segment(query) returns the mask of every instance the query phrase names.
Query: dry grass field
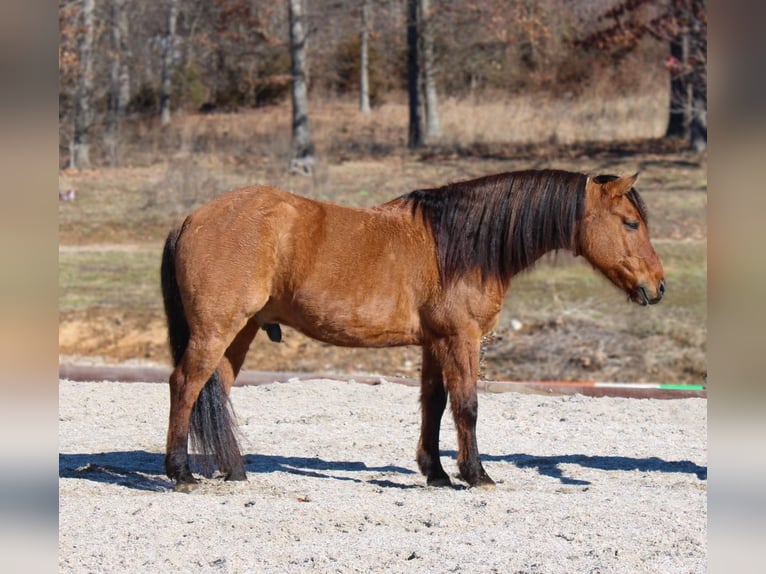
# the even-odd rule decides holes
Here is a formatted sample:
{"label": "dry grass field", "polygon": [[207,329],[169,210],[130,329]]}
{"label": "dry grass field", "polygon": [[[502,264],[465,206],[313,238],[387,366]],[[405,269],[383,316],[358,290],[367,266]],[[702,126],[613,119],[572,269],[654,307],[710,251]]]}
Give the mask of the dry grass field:
{"label": "dry grass field", "polygon": [[[432,186],[502,171],[548,167],[593,173],[642,172],[639,188],[649,207],[651,236],[666,268],[668,294],[661,304],[647,309],[634,306],[586,265],[565,253],[549,258],[514,281],[498,330],[485,342],[482,377],[489,379],[544,380],[629,380],[696,383],[706,382],[706,159],[660,139],[665,126],[666,93],[602,101],[589,99],[549,100],[530,97],[441,102],[444,139],[417,153],[406,150],[407,109],[403,103],[390,102],[363,117],[353,102],[314,102],[311,125],[320,160],[313,177],[289,176],[286,169],[290,138],[290,116],[288,105],[228,114],[177,116],[167,131],[147,122],[125,125],[120,167],[60,172],[59,190],[75,189],[76,200],[60,203],[60,361],[168,362],[158,274],[161,246],[168,229],[194,207],[227,190],[251,183],[269,183],[306,196],[357,206],[372,206],[421,186]],[[420,361],[418,348],[376,350],[331,348],[285,328],[284,343],[276,345],[257,337],[244,368],[263,370],[360,373],[417,376]]]}

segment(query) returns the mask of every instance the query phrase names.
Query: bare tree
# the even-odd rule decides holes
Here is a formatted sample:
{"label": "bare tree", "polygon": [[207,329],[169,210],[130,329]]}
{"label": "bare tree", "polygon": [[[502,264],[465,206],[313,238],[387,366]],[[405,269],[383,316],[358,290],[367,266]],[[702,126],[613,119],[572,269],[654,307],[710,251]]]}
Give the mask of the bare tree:
{"label": "bare tree", "polygon": [[[437,107],[438,102],[435,79],[433,40],[432,30],[430,22],[430,0],[408,0],[407,7],[408,78],[409,106],[409,131],[408,144],[410,148],[420,147],[442,136]],[[423,114],[421,107],[425,107],[425,132],[423,128]]]}
{"label": "bare tree", "polygon": [[302,0],[289,0],[290,45],[292,82],[292,139],[289,172],[307,175],[312,175],[316,162],[315,149],[311,138],[308,119],[308,89],[306,75],[306,56],[305,52],[306,36],[304,29]]}
{"label": "bare tree", "polygon": [[[121,133],[128,129],[127,114],[167,117],[181,109],[234,110],[284,102],[294,87],[294,158],[315,157],[309,133],[307,64],[311,66],[311,94],[353,93],[363,111],[374,105],[377,97],[408,90],[410,109],[408,144],[414,147],[426,145],[439,136],[438,98],[443,90],[455,96],[486,90],[547,90],[560,95],[588,84],[589,75],[630,55],[636,74],[657,74],[664,47],[685,46],[681,52],[672,51],[667,76],[677,86],[669,104],[669,117],[680,117],[685,136],[701,149],[706,138],[705,31],[704,0],[600,0],[593,2],[558,0],[406,0],[304,0],[292,30],[284,4],[259,0],[164,0],[160,2],[129,2],[125,0],[59,0],[59,117],[62,166],[89,165],[103,159],[115,165],[121,158]],[[591,35],[597,51],[570,50],[573,39]],[[292,32],[294,49],[291,61],[287,47]],[[622,78],[628,67],[613,67]],[[636,43],[641,34],[650,36]]]}
{"label": "bare tree", "polygon": [[[706,111],[707,107],[707,17],[705,0],[672,0],[662,5],[656,5],[650,0],[622,0],[601,15],[598,20],[611,22],[609,26],[591,34],[576,43],[580,45],[610,51],[626,51],[635,50],[645,35],[668,43],[670,52],[667,61],[671,84],[669,107],[668,124],[665,136],[671,138],[688,139],[691,148],[701,151],[706,147],[707,135]],[[654,13],[645,9],[655,9]]]}
{"label": "bare tree", "polygon": [[161,125],[169,125],[171,117],[171,102],[172,74],[174,51],[176,21],[178,9],[177,0],[168,0],[167,29],[163,47],[162,80],[160,98],[160,111]]}
{"label": "bare tree", "polygon": [[687,91],[690,86],[685,80],[685,76],[680,71],[680,64],[688,58],[688,36],[678,36],[670,40],[670,55],[667,62],[667,66],[670,73],[671,102],[667,127],[665,137],[671,138],[686,139],[689,133],[688,116],[685,112],[685,106],[674,104],[686,101],[688,97]]}
{"label": "bare tree", "polygon": [[670,26],[670,57],[667,64],[671,75],[671,100],[669,120],[666,136],[689,140],[692,148],[698,151],[705,150],[707,139],[707,128],[706,113],[707,105],[706,82],[706,54],[707,50],[706,33],[705,0],[675,0],[672,6],[673,11]]}
{"label": "bare tree", "polygon": [[74,130],[74,143],[71,158],[72,167],[86,169],[91,168],[90,151],[91,132],[93,121],[92,97],[93,93],[93,50],[94,26],[94,0],[83,0],[81,12],[82,22],[82,33],[79,39],[79,47],[80,73],[75,107]]}
{"label": "bare tree", "polygon": [[128,40],[129,31],[128,20],[125,8],[125,0],[110,0],[111,40],[110,84],[108,98],[107,135],[106,137],[107,149],[111,165],[117,165],[117,147],[119,140],[119,127],[125,115],[130,96],[130,73],[128,62],[130,51]]}
{"label": "bare tree", "polygon": [[430,10],[430,0],[419,0],[419,19],[420,37],[422,44],[422,79],[425,95],[425,135],[426,141],[431,142],[442,136],[438,112],[438,103],[435,74],[432,25]]}
{"label": "bare tree", "polygon": [[425,143],[423,136],[421,104],[419,39],[419,0],[407,0],[407,34],[408,56],[408,81],[409,115],[408,147],[413,148],[422,147]]}
{"label": "bare tree", "polygon": [[360,46],[360,111],[366,114],[370,114],[369,66],[368,56],[369,54],[369,28],[371,13],[371,0],[362,0],[362,16]]}

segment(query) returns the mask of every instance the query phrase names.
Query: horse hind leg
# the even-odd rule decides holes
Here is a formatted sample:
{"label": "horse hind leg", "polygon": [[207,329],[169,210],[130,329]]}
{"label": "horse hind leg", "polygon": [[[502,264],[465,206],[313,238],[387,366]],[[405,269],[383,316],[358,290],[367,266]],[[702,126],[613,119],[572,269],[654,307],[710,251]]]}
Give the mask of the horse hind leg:
{"label": "horse hind leg", "polygon": [[180,363],[172,372],[169,379],[170,397],[170,406],[169,423],[166,442],[166,454],[164,464],[166,473],[169,478],[176,481],[176,490],[182,490],[184,485],[192,485],[198,482],[191,472],[188,459],[188,432],[191,413],[188,396],[192,394],[188,391],[187,378]]}
{"label": "horse hind leg", "polygon": [[[252,317],[239,332],[226,350],[217,368],[227,402],[232,387],[241,369],[250,346],[259,329],[259,323]],[[224,474],[226,480],[246,480],[246,474],[243,460],[237,443],[236,436],[231,436],[228,440],[230,444],[225,445],[223,451],[231,454],[218,461],[220,471]],[[228,413],[232,418],[229,428],[234,429],[233,414],[229,405]]]}
{"label": "horse hind leg", "polygon": [[[215,395],[216,388],[222,390],[216,367],[225,349],[225,343],[213,339],[192,337],[181,360],[172,373],[169,380],[170,394],[170,411],[166,449],[165,466],[166,474],[176,481],[176,490],[188,490],[189,486],[197,483],[189,468],[188,443],[193,419],[196,427],[200,422],[199,409],[196,405],[201,394],[204,402],[210,394]],[[211,414],[209,408],[204,408],[205,414]],[[193,417],[192,413],[195,407],[199,410]],[[210,387],[209,391],[202,392],[206,386]]]}
{"label": "horse hind leg", "polygon": [[195,451],[203,455],[203,470],[209,475],[212,471],[211,458],[227,479],[245,480],[245,474],[236,431],[236,419],[219,370],[217,368],[201,391],[192,409],[190,425],[191,444]]}

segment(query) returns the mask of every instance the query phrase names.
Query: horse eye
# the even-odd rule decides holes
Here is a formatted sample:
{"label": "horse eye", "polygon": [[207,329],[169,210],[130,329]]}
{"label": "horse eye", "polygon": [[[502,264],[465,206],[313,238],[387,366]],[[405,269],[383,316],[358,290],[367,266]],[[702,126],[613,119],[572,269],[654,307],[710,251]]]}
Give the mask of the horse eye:
{"label": "horse eye", "polygon": [[636,220],[631,220],[629,221],[625,221],[624,224],[627,227],[632,230],[637,230],[639,227],[639,222]]}

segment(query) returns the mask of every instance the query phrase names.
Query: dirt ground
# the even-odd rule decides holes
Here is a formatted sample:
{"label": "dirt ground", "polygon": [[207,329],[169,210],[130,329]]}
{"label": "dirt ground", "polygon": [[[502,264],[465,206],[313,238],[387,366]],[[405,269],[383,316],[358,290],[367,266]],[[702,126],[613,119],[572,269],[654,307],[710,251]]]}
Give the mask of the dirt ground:
{"label": "dirt ground", "polygon": [[[523,326],[516,331],[509,327],[495,332],[493,336],[486,338],[482,347],[481,378],[489,380],[505,380],[642,381],[699,384],[707,378],[704,350],[668,335],[639,336],[580,319],[559,319]],[[284,326],[282,343],[273,344],[260,332],[250,349],[244,368],[249,370],[321,373],[365,374],[418,377],[420,372],[420,349],[415,347],[383,349],[353,349],[337,347],[313,340]],[[162,318],[116,314],[111,316],[99,310],[69,316],[60,331],[61,362],[121,364],[168,365],[167,332]]]}
{"label": "dirt ground", "polygon": [[[537,396],[512,393],[480,393],[478,441],[485,469],[498,483],[493,489],[469,488],[457,478],[452,489],[427,487],[413,459],[419,428],[418,389],[385,382],[376,386],[317,380],[232,389],[232,399],[238,418],[248,482],[227,483],[210,476],[192,494],[176,493],[162,471],[168,396],[166,385],[139,383],[59,383],[59,572],[475,572],[564,574],[572,572],[680,574],[705,572],[707,559],[707,400],[699,399],[672,400]],[[442,427],[442,460],[447,474],[456,475],[456,439],[451,417],[445,416]]]}

